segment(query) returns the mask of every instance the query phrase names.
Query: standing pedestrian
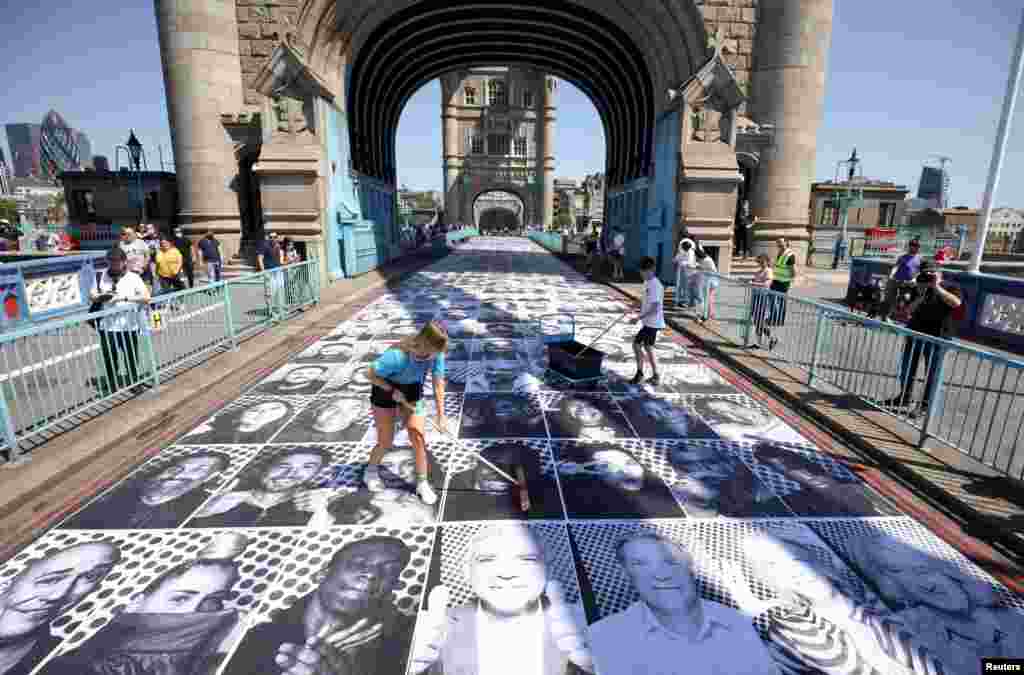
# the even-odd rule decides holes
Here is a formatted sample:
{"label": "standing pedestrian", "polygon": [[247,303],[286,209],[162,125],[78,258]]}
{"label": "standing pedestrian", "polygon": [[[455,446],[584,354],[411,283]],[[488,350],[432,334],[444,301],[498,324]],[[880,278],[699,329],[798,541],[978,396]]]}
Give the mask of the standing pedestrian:
{"label": "standing pedestrian", "polygon": [[[910,305],[911,317],[906,328],[937,338],[948,338],[953,336],[953,312],[961,306],[962,302],[959,290],[942,286],[942,272],[930,261],[924,261],[921,265],[919,274],[915,281],[918,287],[917,297]],[[913,417],[927,408],[938,384],[938,375],[941,352],[935,343],[909,335],[905,338],[900,367],[900,392],[897,396],[882,402],[883,406],[902,408],[909,407],[920,359],[924,357],[927,361],[926,383],[920,404],[909,413]]]}
{"label": "standing pedestrian", "polygon": [[282,299],[282,295],[284,288],[284,281],[281,269],[283,254],[278,234],[272,231],[266,238],[257,245],[257,260],[258,268],[261,272],[265,271],[269,272],[269,289],[265,297],[266,301],[273,307],[278,305]]}
{"label": "standing pedestrian", "polygon": [[199,242],[198,246],[202,261],[206,264],[208,283],[221,281],[222,269],[222,261],[220,244],[211,229]]}
{"label": "standing pedestrian", "polygon": [[908,244],[908,252],[900,256],[893,267],[886,282],[885,295],[879,319],[883,321],[889,321],[891,315],[902,287],[914,284],[919,274],[923,259],[920,253],[920,243],[918,239],[913,239]]}
{"label": "standing pedestrian", "polygon": [[177,249],[181,255],[183,264],[183,271],[188,284],[188,288],[194,288],[194,270],[193,247],[192,243],[188,238],[184,236],[183,229],[179,226],[174,228],[173,233],[173,244]]}
{"label": "standing pedestrian", "polygon": [[[785,325],[787,306],[787,300],[786,295],[796,277],[796,253],[790,248],[786,238],[780,237],[776,242],[777,253],[773,268],[772,280],[769,289],[782,295],[774,296],[773,309],[769,325],[781,327]],[[774,349],[778,342],[778,338],[773,336],[769,340],[769,350]]]}
{"label": "standing pedestrian", "polygon": [[612,244],[611,257],[613,265],[613,273],[616,280],[623,280],[624,276],[624,265],[625,237],[621,230],[615,226],[613,235]]}
{"label": "standing pedestrian", "polygon": [[126,255],[128,270],[138,275],[146,284],[152,288],[153,282],[148,263],[149,263],[150,252],[146,242],[139,238],[134,228],[124,227],[120,234],[120,248]]}
{"label": "standing pedestrian", "polygon": [[171,293],[185,289],[185,282],[183,278],[183,256],[175,246],[171,236],[165,236],[160,238],[160,247],[156,256],[156,268],[157,276],[160,280],[161,294]]}
{"label": "standing pedestrian", "polygon": [[717,267],[711,256],[703,249],[699,249],[696,253],[700,277],[699,285],[700,291],[700,305],[698,320],[702,324],[709,320],[714,320],[714,303],[716,290],[719,286],[719,280],[717,276]]}
{"label": "standing pedestrian", "polygon": [[734,231],[735,243],[734,251],[736,255],[744,260],[751,254],[754,225],[757,223],[757,217],[751,215],[749,200],[744,199],[741,204]]}
{"label": "standing pedestrian", "polygon": [[368,379],[372,383],[371,400],[377,435],[377,443],[370,456],[364,475],[364,482],[370,491],[381,491],[385,486],[379,475],[379,464],[391,447],[394,437],[396,410],[403,420],[415,452],[417,480],[416,492],[424,503],[431,505],[437,502],[437,495],[429,483],[429,479],[423,421],[424,408],[422,400],[424,383],[428,370],[431,374],[437,412],[436,425],[443,433],[447,431],[447,424],[444,414],[446,375],[445,355],[448,345],[448,334],[437,321],[429,321],[416,336],[409,337],[384,352],[370,367]]}
{"label": "standing pedestrian", "polygon": [[754,340],[751,348],[760,348],[762,339],[771,340],[771,330],[767,320],[771,303],[771,299],[767,291],[772,281],[773,272],[771,266],[771,261],[767,255],[761,254],[756,259],[758,268],[753,277],[751,283],[753,291],[751,319],[754,330]]}
{"label": "standing pedestrian", "polygon": [[684,233],[679,243],[674,261],[677,267],[675,298],[675,303],[677,307],[689,308],[692,304],[691,283],[691,278],[696,272],[695,242]]}
{"label": "standing pedestrian", "polygon": [[651,365],[652,377],[647,381],[656,387],[660,382],[657,361],[653,347],[656,341],[658,331],[665,328],[664,309],[664,287],[655,274],[656,261],[650,257],[644,257],[640,263],[640,271],[644,281],[643,296],[640,313],[632,320],[642,322],[642,326],[633,340],[633,348],[637,363],[637,371],[632,380],[632,384],[641,384],[644,374],[644,354]]}
{"label": "standing pedestrian", "polygon": [[[138,387],[140,381],[138,370],[138,341],[141,328],[140,309],[150,302],[150,292],[139,275],[128,269],[127,254],[118,246],[114,246],[107,253],[108,268],[101,275],[90,291],[90,299],[94,302],[105,299],[103,309],[120,308],[122,312],[101,318],[98,327],[102,356],[106,373],[106,387],[101,388],[106,395],[124,387]],[[119,366],[122,362],[126,366],[127,378],[119,377]]]}

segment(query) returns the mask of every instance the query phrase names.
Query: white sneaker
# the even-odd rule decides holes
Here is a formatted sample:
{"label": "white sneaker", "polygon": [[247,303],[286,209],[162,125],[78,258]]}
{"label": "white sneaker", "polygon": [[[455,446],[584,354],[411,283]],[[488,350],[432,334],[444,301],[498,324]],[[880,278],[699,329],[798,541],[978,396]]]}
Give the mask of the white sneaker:
{"label": "white sneaker", "polygon": [[384,489],[383,481],[379,478],[378,471],[379,467],[375,464],[368,464],[364,471],[363,480],[368,489],[372,492],[378,492]]}
{"label": "white sneaker", "polygon": [[431,486],[426,478],[418,480],[416,492],[423,502],[428,505],[432,505],[436,503],[438,498],[436,493]]}

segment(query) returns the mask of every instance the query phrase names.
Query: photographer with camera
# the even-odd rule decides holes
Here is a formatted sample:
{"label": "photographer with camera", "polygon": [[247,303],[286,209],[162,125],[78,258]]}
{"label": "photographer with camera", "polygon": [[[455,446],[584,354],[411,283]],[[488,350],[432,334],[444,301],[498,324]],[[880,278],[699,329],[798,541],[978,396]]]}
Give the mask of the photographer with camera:
{"label": "photographer with camera", "polygon": [[[917,297],[910,305],[911,317],[906,328],[937,338],[951,338],[953,333],[953,313],[962,303],[959,289],[942,287],[942,274],[931,261],[923,261],[920,266],[920,273],[916,276]],[[909,407],[919,362],[922,356],[928,361],[925,390],[919,407],[910,413],[913,417],[918,411],[926,409],[937,384],[939,361],[936,357],[939,348],[933,343],[907,336],[902,353],[900,370],[901,390],[899,395],[883,402],[883,406],[904,408]]]}
{"label": "photographer with camera", "polygon": [[885,299],[881,309],[880,320],[888,321],[896,304],[899,294],[908,286],[913,286],[920,272],[923,260],[920,254],[920,241],[914,238],[908,245],[908,252],[899,257],[891,272],[886,284]]}

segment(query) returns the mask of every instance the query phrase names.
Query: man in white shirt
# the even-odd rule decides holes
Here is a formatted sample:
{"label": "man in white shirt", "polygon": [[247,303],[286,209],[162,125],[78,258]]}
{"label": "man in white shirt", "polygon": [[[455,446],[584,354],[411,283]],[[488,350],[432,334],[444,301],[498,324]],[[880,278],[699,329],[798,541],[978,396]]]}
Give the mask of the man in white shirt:
{"label": "man in white shirt", "polygon": [[602,673],[640,675],[780,675],[780,671],[753,626],[752,620],[740,612],[718,603],[704,600],[699,596],[690,555],[678,545],[652,533],[638,533],[620,541],[616,549],[617,559],[640,599],[626,609],[599,620],[590,627],[595,663]]}
{"label": "man in white shirt", "polygon": [[140,276],[145,282],[149,273],[149,265],[151,252],[145,241],[139,239],[134,228],[124,227],[120,234],[120,247],[127,256],[127,270]]}
{"label": "man in white shirt", "polygon": [[633,321],[641,321],[643,325],[632,341],[637,364],[637,371],[632,380],[632,384],[640,384],[643,379],[644,353],[651,365],[652,373],[649,383],[656,386],[660,383],[656,357],[653,349],[658,331],[666,327],[663,308],[664,288],[655,273],[655,260],[648,256],[641,260],[640,271],[644,281],[644,291],[640,314],[633,318]]}
{"label": "man in white shirt", "polygon": [[[150,292],[139,275],[129,270],[127,256],[122,247],[115,246],[107,252],[108,269],[102,273],[98,283],[90,290],[90,298],[94,303],[104,297],[103,310],[119,308],[125,311],[99,319],[98,329],[107,380],[107,388],[103,393],[111,393],[125,387],[137,388],[141,386],[138,370],[138,348],[139,332],[142,328],[139,310],[150,302]],[[127,368],[127,378],[120,377],[119,366],[122,361]]]}
{"label": "man in white shirt", "polygon": [[581,606],[566,604],[558,581],[549,580],[545,549],[525,524],[484,526],[470,539],[465,560],[465,573],[477,599],[465,605],[448,609],[449,589],[444,586],[434,587],[428,598],[428,608],[419,618],[411,670],[414,675],[579,675],[594,672]]}

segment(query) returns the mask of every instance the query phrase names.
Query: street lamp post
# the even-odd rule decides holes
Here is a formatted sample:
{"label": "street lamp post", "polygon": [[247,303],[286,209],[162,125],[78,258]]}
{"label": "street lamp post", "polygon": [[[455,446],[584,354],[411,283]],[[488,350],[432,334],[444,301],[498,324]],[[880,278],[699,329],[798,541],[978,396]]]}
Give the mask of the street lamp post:
{"label": "street lamp post", "polygon": [[125,145],[119,145],[115,147],[115,163],[120,171],[120,151],[125,151],[128,156],[130,170],[135,172],[140,201],[139,222],[140,227],[146,219],[145,206],[145,199],[142,180],[142,171],[148,169],[143,147],[136,137],[132,129]]}
{"label": "street lamp post", "polygon": [[862,205],[863,201],[863,189],[862,184],[855,184],[854,179],[863,177],[858,172],[861,162],[854,148],[850,158],[837,164],[836,182],[839,183],[845,167],[846,179],[844,189],[834,197],[839,201],[839,210],[841,230],[835,246],[832,268],[837,269],[846,256],[848,247],[847,238],[848,216],[850,207]]}

